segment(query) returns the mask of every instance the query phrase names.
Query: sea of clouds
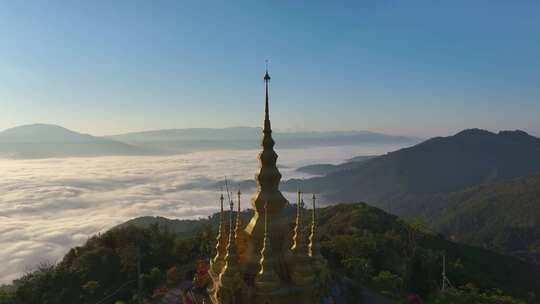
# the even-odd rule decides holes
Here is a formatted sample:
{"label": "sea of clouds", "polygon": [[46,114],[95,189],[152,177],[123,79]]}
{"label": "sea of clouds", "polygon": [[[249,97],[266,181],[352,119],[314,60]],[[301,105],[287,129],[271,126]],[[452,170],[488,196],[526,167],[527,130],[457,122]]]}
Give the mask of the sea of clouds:
{"label": "sea of clouds", "polygon": [[[0,261],[0,284],[9,283],[41,262],[57,262],[72,247],[82,244],[91,236],[132,218],[145,215],[160,216],[171,218],[200,218],[217,211],[219,191],[216,182],[222,181],[226,175],[231,180],[253,179],[258,165],[256,150],[202,152],[164,157],[110,157],[19,160],[0,159]],[[353,146],[279,150],[279,165],[284,179],[310,177],[294,170],[300,166],[318,163],[339,163],[353,156],[379,154],[397,149],[397,146],[386,145],[382,146]],[[245,208],[255,189],[244,189]],[[293,194],[285,194],[292,200]]]}

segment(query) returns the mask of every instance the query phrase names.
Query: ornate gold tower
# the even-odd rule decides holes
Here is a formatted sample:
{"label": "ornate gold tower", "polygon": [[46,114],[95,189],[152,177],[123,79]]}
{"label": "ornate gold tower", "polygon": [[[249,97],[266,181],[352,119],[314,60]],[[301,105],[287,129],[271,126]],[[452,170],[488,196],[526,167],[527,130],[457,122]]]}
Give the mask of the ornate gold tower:
{"label": "ornate gold tower", "polygon": [[210,262],[211,270],[216,273],[220,273],[223,268],[225,262],[224,257],[225,259],[225,252],[227,245],[227,235],[225,234],[224,213],[224,208],[223,204],[224,198],[223,194],[221,194],[220,199],[221,207],[220,211],[219,224],[218,231],[216,239],[216,254],[214,258]]}
{"label": "ornate gold tower", "polygon": [[279,190],[281,175],[276,164],[278,156],[274,150],[274,143],[269,115],[269,86],[270,76],[267,70],[264,76],[265,86],[265,110],[263,135],[259,157],[260,166],[255,177],[257,189],[251,201],[254,211],[254,215],[246,227],[242,229],[240,202],[240,190],[238,194],[238,209],[235,228],[233,232],[232,204],[229,234],[226,250],[224,245],[222,215],[217,240],[216,253],[210,272],[213,284],[209,291],[213,304],[315,304],[320,303],[326,280],[321,275],[326,274],[325,263],[315,260],[322,258],[316,250],[315,231],[316,230],[314,212],[311,228],[310,243],[308,247],[303,227],[303,216],[304,206],[300,191],[298,195],[297,213],[293,238],[291,238],[290,224],[284,214],[284,208],[290,204]]}
{"label": "ornate gold tower", "polygon": [[247,260],[250,265],[249,269],[253,275],[258,271],[258,262],[260,258],[260,250],[264,235],[264,219],[260,217],[264,212],[265,204],[268,203],[268,227],[271,245],[275,253],[278,266],[277,272],[284,279],[288,279],[289,274],[281,266],[286,258],[286,247],[288,244],[286,241],[288,223],[285,222],[285,218],[282,214],[283,208],[289,204],[288,202],[279,190],[279,184],[281,179],[281,175],[276,165],[278,156],[274,149],[275,142],[272,137],[271,125],[269,115],[269,82],[271,78],[267,70],[264,76],[265,86],[265,111],[262,143],[261,144],[262,150],[259,154],[259,160],[260,166],[255,178],[257,187],[257,191],[252,200],[252,206],[255,213],[245,230],[252,242],[252,246],[248,254]]}

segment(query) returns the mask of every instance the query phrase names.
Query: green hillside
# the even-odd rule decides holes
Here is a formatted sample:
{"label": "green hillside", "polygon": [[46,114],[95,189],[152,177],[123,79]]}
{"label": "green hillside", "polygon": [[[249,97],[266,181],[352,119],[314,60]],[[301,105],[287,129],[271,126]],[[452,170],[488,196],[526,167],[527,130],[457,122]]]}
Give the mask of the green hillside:
{"label": "green hillside", "polygon": [[[540,293],[540,273],[537,269],[518,259],[477,248],[450,242],[415,225],[408,224],[396,217],[381,210],[361,203],[321,208],[318,213],[322,251],[336,277],[347,278],[355,284],[366,286],[401,300],[407,293],[415,292],[435,303],[456,303],[437,300],[442,266],[442,256],[446,253],[448,276],[455,287],[465,286],[456,294],[459,298],[482,296],[486,293],[495,300],[481,303],[537,303],[534,296]],[[15,282],[16,291],[0,291],[0,303],[32,304],[79,303],[95,303],[106,297],[108,304],[120,299],[132,304],[136,292],[137,248],[140,248],[144,290],[144,297],[148,300],[160,298],[156,292],[172,284],[188,270],[193,269],[195,259],[211,256],[214,246],[215,230],[212,225],[216,219],[216,215],[201,222],[169,220],[162,218],[147,218],[136,220],[137,226],[123,225],[90,239],[82,246],[71,249],[58,265],[44,265],[37,270],[24,276]],[[521,298],[527,302],[501,301],[501,294],[509,294]],[[186,222],[197,227],[190,235],[185,233]],[[286,213],[292,221],[293,207],[289,207]],[[170,232],[180,230],[181,235]],[[249,217],[249,212],[244,212],[244,216]],[[474,293],[469,291],[474,286]]]}
{"label": "green hillside", "polygon": [[[472,129],[463,131],[453,136],[434,138],[409,148],[402,149],[382,156],[345,166],[343,170],[330,173],[323,177],[309,179],[304,182],[305,191],[324,192],[327,197],[336,202],[348,202],[358,200],[366,201],[378,206],[385,207],[390,199],[406,194],[438,193],[455,191],[480,184],[529,175],[540,171],[540,139],[521,131],[502,131],[497,134],[482,130]],[[291,180],[284,184],[286,189],[294,189],[299,181]]]}
{"label": "green hillside", "polygon": [[421,218],[426,220],[435,229],[455,240],[466,243],[480,245],[484,247],[518,256],[535,263],[540,263],[540,174],[537,174],[507,181],[472,187],[461,191],[443,194],[410,196],[394,203],[395,207],[403,216]]}
{"label": "green hillside", "polygon": [[[405,218],[421,219],[436,230],[455,240],[512,254],[534,262],[539,262],[540,214],[539,178],[536,174],[540,173],[540,140],[521,131],[502,131],[498,134],[476,129],[462,131],[454,136],[434,138],[412,147],[400,150],[361,162],[349,162],[341,165],[342,170],[334,170],[324,176],[306,180],[302,183],[305,192],[320,192],[332,202],[342,202],[362,200]],[[299,181],[291,179],[285,183],[285,189],[294,190]]]}
{"label": "green hillside", "polygon": [[[358,271],[357,276],[364,276],[366,272],[374,274],[382,270],[388,270],[403,277],[406,284],[410,284],[420,292],[426,293],[429,289],[437,289],[440,285],[440,276],[443,254],[447,255],[448,275],[453,284],[457,286],[472,283],[476,286],[485,289],[497,288],[510,293],[523,295],[532,290],[540,291],[540,273],[538,268],[514,258],[483,249],[451,242],[438,235],[433,234],[421,226],[410,225],[396,217],[376,208],[362,204],[340,205],[324,208],[320,212],[322,236],[327,249],[333,248],[329,252],[336,255],[334,262],[349,271]],[[360,271],[355,263],[368,261],[368,267],[362,266]],[[420,266],[410,268],[410,264],[420,258]],[[412,281],[407,282],[408,276]]]}

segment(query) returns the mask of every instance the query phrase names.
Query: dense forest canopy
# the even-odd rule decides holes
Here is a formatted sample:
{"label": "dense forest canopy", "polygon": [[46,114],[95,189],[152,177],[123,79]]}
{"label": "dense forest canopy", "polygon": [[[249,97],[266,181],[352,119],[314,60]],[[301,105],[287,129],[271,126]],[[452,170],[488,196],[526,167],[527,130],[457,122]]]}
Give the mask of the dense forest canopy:
{"label": "dense forest canopy", "polygon": [[[322,250],[336,278],[343,278],[398,299],[409,293],[416,293],[431,299],[432,303],[457,303],[463,299],[486,299],[483,303],[521,303],[505,294],[533,303],[540,291],[540,272],[525,262],[482,249],[454,243],[432,233],[417,223],[407,223],[394,216],[362,203],[321,208],[318,213],[320,223],[319,232]],[[131,225],[122,225],[90,239],[82,246],[71,249],[57,265],[44,264],[15,281],[14,286],[1,292],[0,303],[32,304],[77,303],[111,303],[119,299],[131,304],[137,297],[137,267],[140,256],[144,299],[150,303],[159,297],[161,291],[193,271],[196,261],[201,258],[206,259],[213,254],[215,237],[215,216],[195,222],[170,221],[161,217],[153,221],[146,218],[141,222],[134,220]],[[439,295],[443,255],[446,255],[448,276],[453,285],[459,288],[443,295]],[[195,229],[190,233],[174,227],[187,224]],[[292,206],[285,211],[291,219],[296,209]],[[247,218],[251,213],[247,211],[242,214]],[[309,227],[307,217],[305,227]]]}

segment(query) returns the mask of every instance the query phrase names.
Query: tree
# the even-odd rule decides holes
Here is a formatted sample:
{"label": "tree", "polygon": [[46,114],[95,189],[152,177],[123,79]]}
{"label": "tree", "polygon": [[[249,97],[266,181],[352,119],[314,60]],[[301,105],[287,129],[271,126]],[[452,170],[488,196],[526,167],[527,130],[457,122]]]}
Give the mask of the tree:
{"label": "tree", "polygon": [[377,276],[373,278],[373,282],[377,285],[380,290],[387,294],[394,296],[398,296],[403,286],[403,281],[401,277],[388,271],[381,271]]}

